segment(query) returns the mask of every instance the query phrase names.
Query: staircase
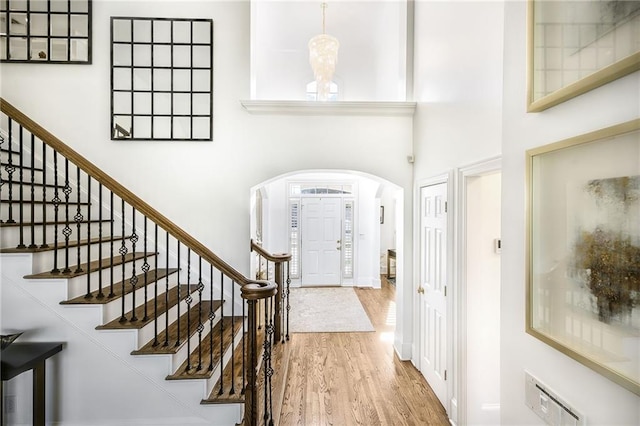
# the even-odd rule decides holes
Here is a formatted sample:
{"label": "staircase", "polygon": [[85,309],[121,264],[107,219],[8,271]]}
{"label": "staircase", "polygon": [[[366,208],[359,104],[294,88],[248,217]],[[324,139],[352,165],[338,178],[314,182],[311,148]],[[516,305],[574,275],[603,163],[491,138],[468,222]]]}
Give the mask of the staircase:
{"label": "staircase", "polygon": [[[180,228],[8,103],[2,100],[0,123],[0,241],[4,286],[14,280],[18,291],[23,291],[105,351],[113,353],[121,363],[134,369],[198,419],[208,424],[272,424],[271,353],[274,342],[284,341],[285,315],[281,315],[283,300],[288,304],[288,290],[282,291],[285,271],[282,267],[291,257],[275,256],[277,274],[272,281],[254,281],[245,277]],[[99,320],[91,328],[85,326],[89,318]],[[25,268],[21,273],[20,267],[7,268],[12,262]]]}

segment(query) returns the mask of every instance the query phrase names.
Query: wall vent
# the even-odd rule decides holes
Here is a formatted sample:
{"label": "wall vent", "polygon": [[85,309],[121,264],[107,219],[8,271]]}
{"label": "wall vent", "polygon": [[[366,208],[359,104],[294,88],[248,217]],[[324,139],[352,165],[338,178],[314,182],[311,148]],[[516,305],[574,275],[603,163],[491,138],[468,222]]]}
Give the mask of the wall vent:
{"label": "wall vent", "polygon": [[585,426],[584,416],[572,407],[564,400],[553,391],[529,373],[525,371],[525,404],[549,425],[558,426]]}

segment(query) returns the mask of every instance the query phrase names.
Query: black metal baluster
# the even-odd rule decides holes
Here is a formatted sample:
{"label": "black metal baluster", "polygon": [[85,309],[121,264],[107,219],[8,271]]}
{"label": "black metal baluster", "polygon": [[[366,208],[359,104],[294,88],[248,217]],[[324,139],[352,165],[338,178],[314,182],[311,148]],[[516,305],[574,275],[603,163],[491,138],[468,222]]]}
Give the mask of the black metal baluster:
{"label": "black metal baluster", "polygon": [[69,213],[69,197],[72,191],[69,181],[69,160],[65,158],[65,185],[63,189],[63,193],[65,194],[65,226],[62,232],[65,237],[65,268],[62,273],[70,273],[71,271],[69,267],[69,239],[72,233],[72,229],[70,228]]}
{"label": "black metal baluster", "polygon": [[[153,345],[154,347],[158,346],[158,292],[158,274],[160,273],[160,269],[158,269],[158,225],[156,222],[155,227],[155,235],[153,239],[154,243],[154,259],[153,263],[156,268],[156,275],[153,286],[155,290],[155,294],[153,300]],[[165,273],[168,278],[169,276],[169,269]]]}
{"label": "black metal baluster", "polygon": [[265,393],[269,392],[268,393],[269,408],[268,412],[269,422],[269,426],[273,426],[273,415],[272,417],[273,410],[272,387],[272,378],[274,371],[272,367],[272,354],[274,334],[274,327],[273,323],[274,313],[274,298],[279,296],[277,294],[269,298],[270,302],[270,312],[269,316],[270,320],[270,325],[268,329],[268,333],[269,337],[268,341],[269,343],[268,348],[264,351],[267,355],[266,372],[269,381],[265,385]]}
{"label": "black metal baluster", "polygon": [[[91,289],[91,224],[90,220],[91,216],[91,183],[92,179],[90,175],[87,175],[87,192],[88,196],[87,215],[88,220],[87,229],[87,268],[88,270],[86,275],[87,277],[87,293],[85,298],[92,298]],[[97,268],[100,274],[101,272],[101,268]]]}
{"label": "black metal baluster", "polygon": [[[165,247],[166,267],[167,272],[165,282],[166,286],[165,291],[165,305],[168,309],[169,303],[169,273],[168,275],[169,267],[169,233],[170,232],[166,231],[166,243]],[[168,335],[169,325],[168,310],[165,316],[165,341],[163,344],[164,348],[169,345],[169,333]],[[156,309],[155,316],[159,315],[158,314]],[[179,270],[178,273],[179,276]]]}
{"label": "black metal baluster", "polygon": [[[102,183],[99,183],[98,190],[99,191],[98,198],[98,238],[99,242],[98,249],[98,261],[101,266],[102,261],[103,257],[103,225],[102,221],[103,217],[102,213],[103,207],[103,192]],[[102,267],[99,267],[98,274],[98,293],[97,298],[100,299],[104,298],[103,287],[103,274]]]}
{"label": "black metal baluster", "polygon": [[202,259],[199,255],[199,261],[198,265],[199,269],[198,273],[199,277],[198,282],[198,325],[197,329],[198,335],[198,362],[197,371],[200,371],[202,368],[202,334],[204,327],[202,320],[202,302],[203,304],[202,294],[204,289],[204,285],[202,279]]}
{"label": "black metal baluster", "polygon": [[[4,179],[2,177],[2,169],[0,166],[0,199],[2,199],[2,189],[5,183]],[[4,146],[5,139],[0,133],[0,146],[1,148],[3,144]],[[0,203],[0,223],[5,223],[3,222],[1,213],[2,203]],[[11,153],[11,147],[10,145],[7,150]],[[9,153],[9,158],[11,155],[11,154],[10,155]]]}
{"label": "black metal baluster", "polygon": [[58,268],[58,233],[59,211],[59,207],[61,200],[59,197],[58,176],[58,154],[54,149],[53,153],[54,169],[54,197],[52,200],[54,207],[54,267],[51,272],[56,274],[61,272]]}
{"label": "black metal baluster", "polygon": [[147,227],[147,218],[148,217],[144,216],[144,262],[141,268],[144,274],[144,312],[143,321],[148,321],[148,309],[147,305],[148,297],[148,273],[150,269],[150,266],[148,262],[148,257],[147,244],[148,240]]}
{"label": "black metal baluster", "polygon": [[289,320],[291,307],[290,304],[290,285],[291,281],[290,274],[290,261],[287,261],[287,269],[286,292],[286,340],[289,341]]}
{"label": "black metal baluster", "polygon": [[81,238],[81,223],[84,218],[81,212],[81,190],[80,192],[81,184],[80,180],[81,176],[81,172],[80,168],[76,166],[76,172],[77,170],[76,179],[76,189],[77,207],[76,214],[74,217],[77,227],[76,226],[77,232],[77,266],[75,272],[78,273],[82,272],[83,270],[81,266],[81,246],[80,242]]}
{"label": "black metal baluster", "polygon": [[35,167],[35,136],[31,133],[31,154],[30,161],[32,170],[30,183],[31,197],[31,204],[30,209],[31,223],[30,227],[31,239],[31,243],[28,248],[33,249],[37,248],[37,245],[35,243],[35,175],[34,171]]}
{"label": "black metal baluster", "polygon": [[235,358],[235,344],[234,340],[235,336],[235,287],[236,285],[234,280],[232,280],[231,285],[232,294],[231,299],[231,352],[231,370],[232,372],[231,377],[231,381],[230,396],[235,394]]}
{"label": "black metal baluster", "polygon": [[[260,309],[263,304],[263,301],[258,301],[256,304],[256,308],[258,312],[257,319],[258,317],[258,324],[257,328],[259,331],[262,327],[260,320],[261,321]],[[257,280],[262,280],[263,279],[262,274],[262,255],[259,254],[257,255],[258,259],[258,275]]]}
{"label": "black metal baluster", "polygon": [[[180,251],[181,245],[180,241],[176,239],[177,245],[177,265],[179,269],[178,275],[177,296],[177,318],[180,319],[181,285],[180,280],[181,259],[181,255]],[[177,338],[175,344],[177,348],[181,342],[180,323],[178,322],[177,334]],[[169,305],[167,305],[167,314],[168,310]],[[190,357],[190,353],[186,356]]]}
{"label": "black metal baluster", "polygon": [[[24,241],[24,214],[23,210],[24,200],[23,188],[24,178],[23,147],[23,136],[24,130],[21,125],[19,128],[19,196],[19,244],[17,247],[18,249],[22,249],[26,248]],[[36,171],[31,170],[32,176]]]}
{"label": "black metal baluster", "polygon": [[210,348],[210,361],[208,370],[211,371],[213,370],[213,332],[214,334],[213,324],[215,319],[214,304],[213,272],[213,265],[210,264],[210,309],[208,319],[209,317],[210,333],[209,331],[210,340],[209,338]]}
{"label": "black metal baluster", "polygon": [[223,358],[222,354],[224,353],[223,348],[224,319],[224,274],[221,270],[220,287],[221,289],[220,294],[221,306],[220,329],[219,333],[220,337],[220,388],[218,394],[223,396],[224,390],[224,377],[223,373],[224,369],[223,362]]}
{"label": "black metal baluster", "polygon": [[242,298],[242,316],[243,320],[242,339],[242,384],[241,395],[245,395],[246,383],[246,376],[245,378],[246,370],[246,365],[245,367],[246,361],[246,329],[247,319],[245,311],[246,307],[246,301]]}
{"label": "black metal baluster", "polygon": [[265,300],[264,316],[265,326],[265,331],[263,347],[263,360],[264,382],[264,412],[263,416],[264,424],[267,426],[269,418],[269,412],[268,408],[269,404],[268,398],[268,394],[267,390],[269,385],[269,372],[268,374],[270,356],[269,347],[269,311],[268,305]]}
{"label": "black metal baluster", "polygon": [[[191,250],[192,249],[188,248],[187,261],[187,295],[186,299],[187,307],[187,327],[186,331],[187,349],[187,371],[191,370],[192,367],[191,362],[191,346],[190,341],[191,323],[191,319],[190,315],[192,299],[189,288],[191,280],[190,276],[191,272],[190,260]],[[180,304],[180,299],[178,299],[178,307]],[[178,327],[178,334],[180,331],[180,327]],[[179,312],[178,314],[178,320],[180,317]]]}
{"label": "black metal baluster", "polygon": [[[155,347],[159,344],[158,339],[158,318],[157,314],[158,298],[158,282],[159,278],[158,276],[159,272],[158,263],[158,226],[159,225],[155,224],[154,235],[154,257],[155,273],[154,288],[155,292],[154,297],[154,309],[153,313],[154,317],[154,341],[153,346]],[[169,273],[168,268],[165,273],[168,279]]]}
{"label": "black metal baluster", "polygon": [[[115,297],[114,288],[114,262],[113,264],[114,256],[114,193],[110,190],[110,252],[109,256],[110,276],[110,294],[106,297],[111,298]],[[124,235],[121,236],[124,238]]]}
{"label": "black metal baluster", "polygon": [[[125,242],[125,203],[124,199],[121,199],[121,231],[122,241],[121,246],[119,250],[119,254],[121,255],[121,263],[122,261],[121,270],[122,271],[121,278],[121,317],[119,321],[121,323],[128,322],[125,313],[125,286],[126,278],[125,265],[126,255],[128,251]],[[135,305],[133,309],[135,313]]]}
{"label": "black metal baluster", "polygon": [[[12,155],[9,155],[8,162],[5,168],[8,178],[7,180],[8,184],[8,218],[6,223],[15,223],[15,220],[13,218],[13,174],[16,169],[13,163]],[[12,119],[10,117],[8,120],[8,148],[10,152],[12,151],[13,139],[12,135],[13,131]]]}
{"label": "black metal baluster", "polygon": [[[130,238],[132,245],[132,274],[130,280],[131,289],[132,295],[132,314],[130,322],[134,322],[138,321],[136,314],[136,287],[138,282],[138,278],[136,274],[136,244],[139,238],[136,232],[135,220],[136,218],[136,211],[135,207],[132,207],[132,234]],[[124,292],[123,294],[123,301],[124,299]],[[123,218],[124,216],[124,210],[123,212]],[[123,243],[125,241],[123,237]]]}
{"label": "black metal baluster", "polygon": [[43,141],[42,146],[42,163],[43,167],[42,178],[42,221],[43,225],[42,230],[42,243],[41,248],[48,248],[47,239],[46,225],[47,221],[47,212],[46,214],[47,206],[46,199],[47,189],[46,156],[47,146]]}

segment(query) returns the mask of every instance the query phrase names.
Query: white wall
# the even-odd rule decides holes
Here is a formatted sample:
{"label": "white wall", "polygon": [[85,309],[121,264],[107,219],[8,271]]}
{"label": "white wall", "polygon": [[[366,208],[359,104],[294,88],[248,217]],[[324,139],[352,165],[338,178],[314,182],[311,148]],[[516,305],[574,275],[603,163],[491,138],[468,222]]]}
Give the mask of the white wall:
{"label": "white wall", "polygon": [[468,178],[466,189],[466,277],[466,355],[466,425],[495,425],[500,423],[500,290],[500,255],[494,251],[494,239],[500,238],[501,176],[499,172],[482,176]]}
{"label": "white wall", "polygon": [[415,140],[415,181],[428,178],[456,167],[500,154],[501,130],[502,74],[502,13],[503,3],[499,1],[416,1],[415,8],[414,100],[419,103],[414,122]]}
{"label": "white wall", "polygon": [[524,1],[510,1],[505,3],[505,43],[502,165],[503,163],[503,231],[501,315],[501,420],[503,424],[544,424],[524,404],[524,373],[525,369],[545,383],[561,397],[586,416],[587,425],[635,425],[640,423],[640,397],[623,388],[531,336],[525,333],[525,172],[525,150],[640,117],[640,72],[632,74],[540,113],[526,114],[526,87],[526,5]]}
{"label": "white wall", "polygon": [[[414,173],[416,183],[464,166],[499,155],[501,147],[502,83],[503,29],[503,1],[416,1],[415,6],[414,75],[414,100],[419,103],[414,120]],[[458,403],[457,373],[458,358],[457,341],[449,346],[449,372],[453,371],[450,387],[450,400],[445,406],[454,422],[458,421],[457,407]],[[454,303],[449,301],[450,313],[448,327],[455,328]],[[453,218],[456,207],[454,197],[449,199],[450,217]],[[413,362],[418,364],[417,346],[413,352]],[[456,182],[450,181],[450,188],[455,188]],[[457,298],[456,292],[451,292],[450,297]],[[414,282],[419,271],[414,269]],[[450,242],[456,237],[452,231]],[[410,289],[412,299],[415,290]]]}

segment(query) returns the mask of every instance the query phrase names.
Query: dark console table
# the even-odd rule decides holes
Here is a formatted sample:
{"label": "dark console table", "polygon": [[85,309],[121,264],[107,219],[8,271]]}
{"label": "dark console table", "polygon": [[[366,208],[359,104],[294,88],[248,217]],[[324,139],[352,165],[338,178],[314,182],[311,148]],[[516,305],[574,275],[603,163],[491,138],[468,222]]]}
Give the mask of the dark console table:
{"label": "dark console table", "polygon": [[387,278],[395,278],[395,273],[392,277],[391,270],[391,259],[393,259],[395,264],[396,258],[396,250],[394,249],[388,249],[387,260]]}
{"label": "dark console table", "polygon": [[[33,426],[45,426],[45,363],[48,358],[61,351],[63,347],[63,343],[59,342],[28,342],[26,343],[14,343],[0,352],[1,366],[1,375],[2,381],[9,380],[26,371],[33,370]],[[2,393],[2,387],[0,384],[0,403],[4,401]],[[0,423],[4,421],[0,416]]]}

